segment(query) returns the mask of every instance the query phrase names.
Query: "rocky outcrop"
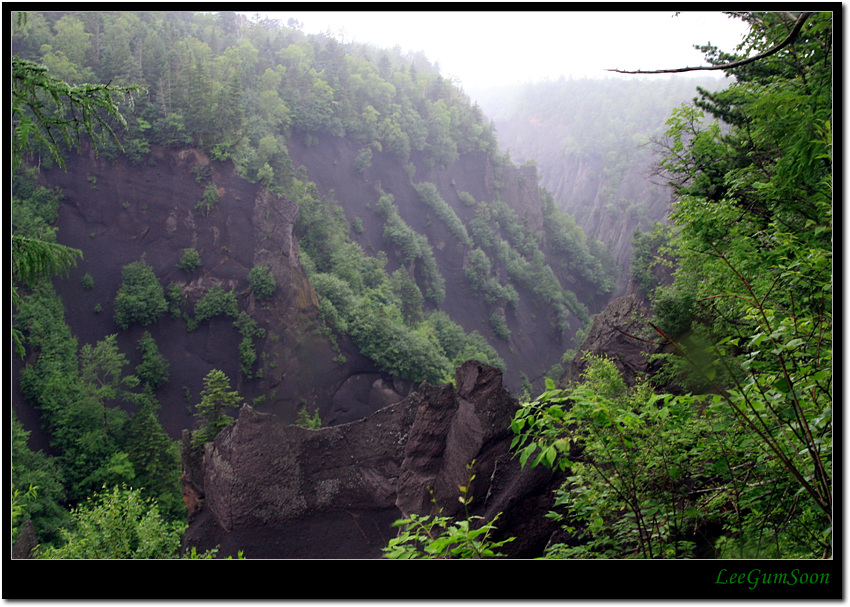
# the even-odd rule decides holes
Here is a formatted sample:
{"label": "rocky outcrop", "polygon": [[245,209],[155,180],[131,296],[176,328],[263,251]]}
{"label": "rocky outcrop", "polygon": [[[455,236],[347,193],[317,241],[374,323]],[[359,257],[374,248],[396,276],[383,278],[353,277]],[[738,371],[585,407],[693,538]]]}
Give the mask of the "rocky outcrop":
{"label": "rocky outcrop", "polygon": [[27,519],[23,524],[17,539],[13,545],[12,550],[12,559],[28,559],[33,558],[34,552],[38,546],[38,541],[35,529],[31,519]]}
{"label": "rocky outcrop", "polygon": [[242,549],[247,558],[377,558],[395,532],[391,522],[410,514],[456,514],[461,508],[458,487],[469,482],[468,465],[474,462],[475,479],[471,489],[475,514],[491,518],[499,513],[500,536],[518,535],[513,531],[521,528],[522,538],[508,545],[514,556],[530,556],[541,550],[554,529],[543,515],[551,506],[552,489],[559,480],[547,470],[522,470],[510,453],[510,421],[519,404],[503,386],[500,370],[471,360],[457,369],[455,385],[432,386],[424,384],[402,401],[383,408],[365,419],[313,431],[286,423],[244,404],[236,420],[199,454],[193,454],[184,440],[184,493],[194,509],[183,544],[205,550],[219,545],[222,557]]}
{"label": "rocky outcrop", "polygon": [[596,315],[587,336],[581,345],[576,355],[559,379],[558,386],[564,387],[579,378],[587,365],[584,356],[589,355],[606,356],[613,359],[627,384],[633,385],[638,376],[650,371],[648,355],[659,351],[657,340],[648,322],[651,313],[639,294],[631,294],[611,301],[602,313]]}

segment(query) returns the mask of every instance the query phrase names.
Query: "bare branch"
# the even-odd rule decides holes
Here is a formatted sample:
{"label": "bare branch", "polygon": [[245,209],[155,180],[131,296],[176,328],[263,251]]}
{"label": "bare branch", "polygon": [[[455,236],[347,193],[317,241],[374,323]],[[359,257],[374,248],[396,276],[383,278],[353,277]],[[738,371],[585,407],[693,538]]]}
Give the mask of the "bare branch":
{"label": "bare branch", "polygon": [[783,41],[770,49],[752,57],[717,66],[701,66],[654,70],[645,71],[643,70],[630,70],[610,69],[605,71],[627,74],[646,74],[677,73],[693,71],[728,70],[752,63],[767,57],[776,53],[792,43],[799,33],[805,21],[814,13],[810,12],[804,12],[798,16],[790,33]]}

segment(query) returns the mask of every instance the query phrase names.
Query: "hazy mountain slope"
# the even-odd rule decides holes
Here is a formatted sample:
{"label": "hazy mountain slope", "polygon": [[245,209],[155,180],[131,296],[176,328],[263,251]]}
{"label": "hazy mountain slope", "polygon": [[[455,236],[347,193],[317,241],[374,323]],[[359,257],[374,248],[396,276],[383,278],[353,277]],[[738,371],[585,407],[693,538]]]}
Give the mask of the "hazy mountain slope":
{"label": "hazy mountain slope", "polygon": [[663,178],[656,174],[661,155],[653,141],[661,139],[671,111],[682,103],[691,103],[698,84],[710,90],[723,86],[722,78],[674,77],[650,80],[608,79],[566,79],[473,92],[486,115],[494,121],[498,140],[516,162],[534,162],[538,166],[542,185],[550,191],[561,208],[574,216],[578,224],[589,234],[608,244],[621,269],[616,291],[620,295],[626,287],[631,252],[630,241],[635,228],[647,229],[653,222],[665,219],[670,207],[671,193]]}

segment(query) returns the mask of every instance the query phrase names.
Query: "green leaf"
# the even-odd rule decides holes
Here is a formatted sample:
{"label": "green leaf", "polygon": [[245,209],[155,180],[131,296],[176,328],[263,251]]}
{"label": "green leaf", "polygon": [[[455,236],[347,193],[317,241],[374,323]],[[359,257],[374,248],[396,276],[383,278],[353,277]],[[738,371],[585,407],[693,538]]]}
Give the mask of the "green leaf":
{"label": "green leaf", "polygon": [[537,443],[529,443],[520,453],[520,463],[523,468],[526,466],[526,463],[529,458],[537,449]]}

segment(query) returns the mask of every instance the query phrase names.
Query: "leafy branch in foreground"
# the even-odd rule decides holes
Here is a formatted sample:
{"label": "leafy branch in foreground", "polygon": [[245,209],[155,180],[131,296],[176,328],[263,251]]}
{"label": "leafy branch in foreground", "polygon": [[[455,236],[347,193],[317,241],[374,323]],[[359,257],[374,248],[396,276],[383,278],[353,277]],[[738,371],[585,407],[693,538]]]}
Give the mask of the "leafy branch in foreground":
{"label": "leafy branch in foreground", "polygon": [[499,515],[489,522],[477,527],[472,523],[483,518],[469,515],[469,508],[472,498],[469,494],[471,484],[475,477],[472,471],[475,461],[467,465],[470,475],[467,485],[459,487],[460,491],[459,501],[464,505],[466,517],[460,521],[448,516],[412,514],[395,522],[394,526],[400,528],[397,537],[391,539],[383,550],[385,559],[470,559],[493,558],[506,556],[497,550],[515,539],[514,537],[499,541],[494,541],[489,537],[496,528],[495,523]]}
{"label": "leafy branch in foreground", "polygon": [[[123,87],[91,84],[71,85],[49,74],[45,66],[13,56],[12,65],[12,169],[22,166],[24,155],[33,153],[40,147],[46,148],[60,167],[66,167],[60,144],[70,145],[80,141],[83,133],[88,134],[95,143],[95,151],[104,139],[100,127],[116,137],[108,121],[111,118],[126,128],[126,123],[119,110],[116,98],[123,96],[132,100],[132,93],[143,90],[136,86]],[[30,283],[37,278],[67,272],[83,254],[79,250],[13,233],[12,239],[13,277],[13,307],[20,304],[14,279]],[[24,354],[20,331],[13,327],[13,339],[18,355]],[[19,15],[19,22],[26,17]]]}
{"label": "leafy branch in foreground", "polygon": [[[832,528],[832,314],[827,305],[828,285],[823,285],[820,306],[810,309],[788,310],[779,302],[768,299],[782,278],[816,280],[825,268],[814,266],[828,263],[829,255],[810,255],[805,258],[805,267],[788,268],[777,275],[767,292],[760,298],[748,280],[738,272],[726,256],[714,247],[717,257],[724,261],[746,289],[747,295],[727,295],[744,301],[746,308],[745,320],[753,324],[754,331],[745,344],[740,337],[727,337],[713,347],[717,361],[732,379],[733,387],[726,389],[712,382],[715,390],[714,401],[726,403],[743,426],[765,452],[776,460],[823,513]],[[694,365],[710,381],[714,379],[715,371]],[[668,339],[689,362],[690,355],[674,341]],[[729,355],[730,350],[745,350],[738,358]]]}
{"label": "leafy branch in foreground", "polygon": [[512,447],[518,454],[521,464],[570,470],[565,484],[555,492],[555,508],[547,517],[559,523],[574,541],[550,546],[545,555],[550,558],[677,558],[693,556],[696,544],[693,536],[700,519],[693,497],[696,479],[708,477],[705,446],[706,422],[700,416],[697,398],[655,394],[650,384],[644,381],[629,389],[611,359],[591,356],[580,382],[566,389],[557,389],[549,379],[546,392],[517,412],[511,426],[515,436]]}
{"label": "leafy branch in foreground", "polygon": [[118,100],[123,97],[132,101],[132,94],[143,90],[137,86],[118,86],[107,84],[88,84],[72,85],[50,74],[45,66],[13,55],[12,62],[12,135],[13,169],[21,165],[23,155],[35,152],[40,145],[46,148],[60,167],[66,167],[60,145],[72,146],[80,143],[83,134],[89,135],[95,143],[95,149],[103,143],[109,134],[118,141],[108,119],[114,119],[122,128],[127,126],[118,106]]}

